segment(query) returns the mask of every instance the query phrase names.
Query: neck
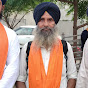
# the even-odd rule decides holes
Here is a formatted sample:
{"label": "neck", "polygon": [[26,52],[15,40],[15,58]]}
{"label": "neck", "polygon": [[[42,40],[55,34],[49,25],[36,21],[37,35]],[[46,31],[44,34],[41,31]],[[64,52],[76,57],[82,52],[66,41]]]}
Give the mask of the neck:
{"label": "neck", "polygon": [[50,47],[45,47],[46,50],[50,49],[48,48]]}

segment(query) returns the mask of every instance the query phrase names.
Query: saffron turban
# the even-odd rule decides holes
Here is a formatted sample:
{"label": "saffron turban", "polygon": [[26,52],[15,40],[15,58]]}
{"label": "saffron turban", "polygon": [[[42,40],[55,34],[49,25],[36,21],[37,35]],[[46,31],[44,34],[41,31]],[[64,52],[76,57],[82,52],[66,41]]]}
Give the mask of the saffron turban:
{"label": "saffron turban", "polygon": [[58,6],[55,4],[51,2],[44,2],[36,6],[36,8],[34,10],[33,16],[36,23],[36,26],[39,21],[41,17],[44,13],[46,11],[51,15],[57,25],[58,21],[59,22],[61,14]]}
{"label": "saffron turban", "polygon": [[0,0],[2,1],[2,5],[4,5],[5,4],[7,0]]}

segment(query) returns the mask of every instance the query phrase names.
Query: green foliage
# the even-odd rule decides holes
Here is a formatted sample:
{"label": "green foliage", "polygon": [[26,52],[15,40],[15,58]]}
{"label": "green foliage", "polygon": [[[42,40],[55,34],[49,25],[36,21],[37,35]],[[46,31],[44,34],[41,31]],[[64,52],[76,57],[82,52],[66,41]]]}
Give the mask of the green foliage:
{"label": "green foliage", "polygon": [[[4,19],[3,20],[7,23],[8,27],[12,28],[13,29],[22,19],[28,12],[33,10],[35,7],[37,5],[42,2],[55,2],[58,0],[7,0],[7,4],[6,2],[5,7],[3,14]],[[18,23],[15,24],[17,15],[21,13],[22,12],[24,12],[24,14],[20,19],[18,22]],[[14,13],[15,16],[14,17],[12,21],[13,22],[9,21],[9,17]]]}
{"label": "green foliage", "polygon": [[[88,18],[86,13],[88,6],[88,0],[77,0],[78,4],[78,11],[77,15],[78,19],[82,19],[80,20],[86,19],[87,21]],[[74,6],[75,5],[71,4],[64,3],[64,5],[69,5],[69,8],[67,10],[67,15],[69,15],[74,12]],[[70,1],[75,1],[73,0],[67,0]],[[74,19],[74,18],[75,17],[71,18]]]}
{"label": "green foliage", "polygon": [[56,0],[8,0],[5,6],[6,7],[4,11],[6,12],[4,13],[9,13],[7,12],[11,13],[16,11],[20,13],[20,12],[25,11],[34,10],[32,9],[36,7],[35,6],[42,2],[54,2]]}
{"label": "green foliage", "polygon": [[70,15],[72,11],[73,13],[74,9],[73,5],[70,5],[69,9],[67,9],[68,13],[67,11],[67,15]]}
{"label": "green foliage", "polygon": [[85,1],[79,1],[78,4],[78,18],[81,19],[85,19],[87,15],[86,13],[88,6],[88,1],[84,0]]}

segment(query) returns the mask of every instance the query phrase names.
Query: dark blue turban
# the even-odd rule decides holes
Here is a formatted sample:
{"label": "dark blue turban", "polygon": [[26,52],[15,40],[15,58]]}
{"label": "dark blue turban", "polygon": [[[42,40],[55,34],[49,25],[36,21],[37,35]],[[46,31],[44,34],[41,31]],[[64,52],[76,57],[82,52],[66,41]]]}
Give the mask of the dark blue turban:
{"label": "dark blue turban", "polygon": [[87,9],[87,17],[88,15],[88,7]]}
{"label": "dark blue turban", "polygon": [[35,10],[34,8],[34,14],[33,12],[34,19],[36,23],[36,26],[39,21],[41,17],[44,13],[46,11],[51,15],[55,22],[57,24],[60,19],[61,14],[59,9],[58,6],[53,3],[49,2],[44,2],[36,6]]}
{"label": "dark blue turban", "polygon": [[2,5],[4,5],[5,4],[7,0],[0,0],[2,1]]}

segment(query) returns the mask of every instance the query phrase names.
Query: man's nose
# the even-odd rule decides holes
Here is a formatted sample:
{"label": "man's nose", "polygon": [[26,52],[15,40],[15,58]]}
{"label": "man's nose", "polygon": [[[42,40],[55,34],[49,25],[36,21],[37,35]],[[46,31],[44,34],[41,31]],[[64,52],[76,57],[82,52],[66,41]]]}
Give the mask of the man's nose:
{"label": "man's nose", "polygon": [[49,23],[47,22],[49,21],[45,20],[44,25],[46,27],[47,27]]}

